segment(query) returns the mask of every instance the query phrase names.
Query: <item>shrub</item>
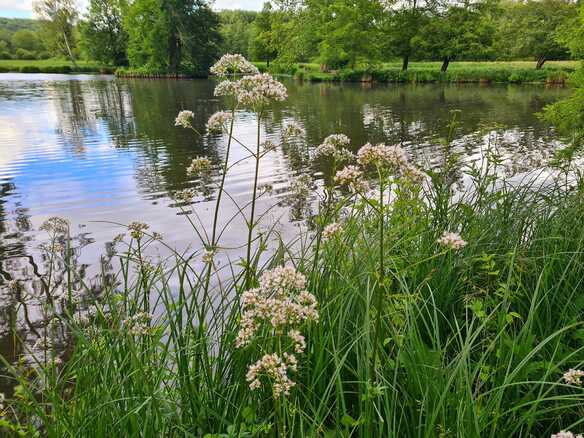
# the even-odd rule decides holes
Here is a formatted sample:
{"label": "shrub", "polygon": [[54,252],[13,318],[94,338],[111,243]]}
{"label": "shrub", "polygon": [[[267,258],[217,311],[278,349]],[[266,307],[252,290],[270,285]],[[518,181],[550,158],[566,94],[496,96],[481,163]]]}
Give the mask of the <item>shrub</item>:
{"label": "shrub", "polygon": [[30,66],[21,66],[19,70],[21,74],[22,73],[40,73],[41,71],[42,70],[38,67],[36,66],[32,66],[28,65]]}
{"label": "shrub", "polygon": [[36,53],[22,48],[18,48],[15,53],[16,54],[16,58],[22,60],[32,60],[36,59]]}

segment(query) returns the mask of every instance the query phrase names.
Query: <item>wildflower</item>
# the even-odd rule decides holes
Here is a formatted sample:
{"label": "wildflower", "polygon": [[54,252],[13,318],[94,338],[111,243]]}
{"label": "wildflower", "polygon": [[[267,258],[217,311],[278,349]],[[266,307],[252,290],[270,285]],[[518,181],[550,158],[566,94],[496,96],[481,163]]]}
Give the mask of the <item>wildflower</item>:
{"label": "wildflower", "polygon": [[418,185],[422,184],[426,180],[427,176],[425,173],[416,167],[408,163],[403,170],[402,176],[412,183]]}
{"label": "wildflower", "polygon": [[554,435],[553,433],[551,436],[551,438],[584,438],[584,437],[582,434],[574,435],[572,432],[568,431],[562,431]]}
{"label": "wildflower", "polygon": [[332,158],[338,161],[350,161],[354,156],[347,148],[350,144],[350,140],[345,134],[333,134],[326,137],[322,144],[317,147],[314,152],[314,158]]}
{"label": "wildflower", "polygon": [[342,225],[338,223],[331,223],[324,227],[322,234],[322,238],[325,240],[331,239],[341,233],[343,229]]}
{"label": "wildflower", "polygon": [[261,184],[258,186],[258,190],[260,194],[268,194],[268,195],[272,194],[273,190],[273,186],[270,184],[266,184]]}
{"label": "wildflower", "polygon": [[259,70],[243,56],[239,54],[225,54],[210,68],[210,72],[215,75],[223,78],[229,74],[255,74],[259,73]]}
{"label": "wildflower", "polygon": [[148,334],[150,330],[150,322],[152,318],[151,314],[145,312],[141,312],[133,315],[122,321],[123,326],[127,330],[129,334],[139,336]]}
{"label": "wildflower", "polygon": [[202,260],[205,264],[209,264],[213,263],[215,252],[214,250],[207,250],[203,256],[202,255]]}
{"label": "wildflower", "polygon": [[306,342],[304,337],[301,333],[300,331],[293,329],[295,330],[291,330],[288,332],[288,336],[294,343],[294,349],[296,353],[303,353],[306,347]]}
{"label": "wildflower", "polygon": [[445,231],[441,237],[436,242],[440,244],[455,250],[463,249],[462,248],[467,245],[467,242],[462,239],[458,233],[448,232]]}
{"label": "wildflower", "polygon": [[187,168],[187,174],[193,176],[207,174],[210,172],[212,165],[211,161],[205,157],[197,157],[192,160],[191,164]]}
{"label": "wildflower", "polygon": [[196,190],[195,190],[191,188],[187,188],[179,191],[175,193],[175,199],[180,202],[189,203],[195,198],[197,193]]}
{"label": "wildflower", "polygon": [[265,376],[273,382],[272,388],[274,398],[278,398],[282,394],[289,395],[290,390],[295,384],[288,375],[288,369],[295,371],[297,366],[296,357],[285,353],[282,358],[278,355],[274,353],[272,354],[266,354],[259,360],[255,363],[249,366],[246,379],[249,383],[250,389],[255,390],[261,387],[260,377]]}
{"label": "wildflower", "polygon": [[364,167],[368,167],[370,166],[379,168],[390,169],[401,172],[405,169],[408,164],[408,158],[406,152],[399,146],[388,146],[382,143],[374,145],[367,143],[357,152],[357,161]]}
{"label": "wildflower", "polygon": [[245,106],[254,107],[266,105],[271,101],[284,101],[287,97],[287,91],[284,85],[277,81],[270,74],[257,74],[252,76],[246,76],[239,80],[237,86],[237,93],[236,97],[238,102]]}
{"label": "wildflower", "polygon": [[223,111],[219,111],[212,115],[209,119],[206,126],[208,131],[211,133],[222,133],[227,129],[227,125],[231,122],[232,118],[232,114],[228,112]]}
{"label": "wildflower", "polygon": [[564,373],[563,378],[563,379],[567,384],[576,385],[582,385],[582,379],[584,376],[584,370],[573,369],[569,369],[568,371]]}
{"label": "wildflower", "polygon": [[288,141],[293,139],[297,137],[301,137],[305,135],[305,131],[303,127],[298,123],[293,121],[288,123],[283,129],[281,134],[284,141]]}
{"label": "wildflower", "polygon": [[267,140],[262,144],[262,148],[264,152],[265,153],[274,151],[277,149],[277,145],[273,142],[269,140]]}
{"label": "wildflower", "polygon": [[130,232],[131,237],[135,239],[141,239],[143,236],[146,230],[149,229],[149,225],[141,222],[134,221],[128,225],[128,229]]}
{"label": "wildflower", "polygon": [[5,395],[4,393],[0,393],[0,411],[4,410]]}
{"label": "wildflower", "polygon": [[124,233],[120,233],[116,235],[113,240],[113,244],[116,245],[120,243],[124,240],[125,236],[125,234]]}
{"label": "wildflower", "polygon": [[341,170],[337,171],[335,178],[335,182],[341,185],[348,186],[352,191],[357,192],[364,192],[369,190],[369,186],[367,182],[363,179],[363,175],[362,171],[355,166],[349,165]]}
{"label": "wildflower", "polygon": [[161,233],[157,232],[153,232],[152,234],[152,238],[153,240],[162,241],[163,239],[163,237]]}
{"label": "wildflower", "polygon": [[61,234],[63,235],[68,233],[69,229],[69,222],[65,219],[58,217],[51,217],[43,222],[40,229],[52,234]]}
{"label": "wildflower", "polygon": [[292,183],[290,187],[290,191],[296,198],[301,199],[305,199],[309,196],[311,189],[312,184],[312,180],[309,175],[304,174],[297,177]]}
{"label": "wildflower", "polygon": [[175,120],[175,126],[180,126],[184,128],[191,128],[192,126],[192,121],[194,118],[194,113],[191,111],[185,110],[181,110]]}
{"label": "wildflower", "polygon": [[249,344],[262,324],[266,323],[273,329],[280,333],[285,326],[292,327],[297,326],[306,321],[318,321],[317,300],[312,294],[305,290],[306,281],[304,276],[290,267],[278,267],[270,271],[265,272],[260,279],[260,284],[259,288],[248,290],[242,294],[241,301],[243,310],[240,323],[240,330],[235,344],[238,348]]}

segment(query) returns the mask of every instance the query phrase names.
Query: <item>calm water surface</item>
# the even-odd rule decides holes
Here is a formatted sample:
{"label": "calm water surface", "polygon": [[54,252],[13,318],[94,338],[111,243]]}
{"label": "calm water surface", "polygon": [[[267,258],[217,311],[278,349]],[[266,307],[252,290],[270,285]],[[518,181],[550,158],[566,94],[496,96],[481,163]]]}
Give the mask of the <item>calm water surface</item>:
{"label": "calm water surface", "polygon": [[[222,102],[213,96],[214,81],[208,80],[182,81],[117,80],[108,76],[76,76],[0,74],[0,286],[10,280],[33,281],[44,264],[37,246],[47,238],[38,228],[46,218],[57,215],[70,219],[76,249],[75,262],[81,275],[95,270],[101,255],[108,252],[112,239],[123,229],[111,222],[125,224],[137,220],[150,224],[152,230],[162,233],[167,244],[183,250],[195,242],[193,232],[173,198],[176,191],[198,185],[184,171],[194,157],[207,154],[218,164],[224,156],[225,139],[220,136],[195,137],[192,132],[174,126],[174,118],[180,109],[191,109],[196,115],[195,126],[202,131],[209,115],[222,108]],[[417,161],[427,168],[436,160],[438,139],[447,135],[447,124],[454,110],[460,110],[460,123],[454,137],[471,157],[480,149],[483,129],[494,126],[501,133],[507,153],[518,154],[535,149],[545,150],[559,145],[554,132],[540,122],[534,114],[550,103],[569,94],[569,90],[536,86],[448,86],[442,85],[390,86],[314,84],[286,81],[290,99],[272,110],[262,125],[262,135],[277,142],[282,125],[293,119],[303,125],[307,133],[307,145],[318,145],[328,134],[341,132],[351,136],[356,148],[366,142],[402,143]],[[289,235],[299,223],[300,215],[286,203],[288,188],[295,175],[306,171],[319,179],[325,170],[307,160],[309,146],[301,149],[280,148],[267,156],[262,165],[260,181],[274,186],[274,192],[262,202],[264,207],[278,203],[267,220],[272,223],[281,218],[281,230]],[[237,202],[245,203],[250,198],[254,162],[245,159],[229,172],[226,189]],[[243,111],[236,116],[237,139],[254,146],[256,120],[252,114]],[[209,227],[215,193],[208,189],[187,208],[197,213],[205,229]],[[236,222],[222,238],[222,244],[234,246],[242,242],[242,225]],[[248,154],[243,148],[235,145],[231,159],[235,162]],[[221,215],[224,224],[236,210],[227,202]],[[8,312],[0,301],[0,326],[7,322]]]}

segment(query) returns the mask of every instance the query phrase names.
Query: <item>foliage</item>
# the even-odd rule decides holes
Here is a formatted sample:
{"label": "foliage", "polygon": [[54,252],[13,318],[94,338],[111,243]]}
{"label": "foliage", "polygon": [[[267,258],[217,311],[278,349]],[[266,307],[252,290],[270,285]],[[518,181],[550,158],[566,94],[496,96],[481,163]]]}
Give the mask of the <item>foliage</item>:
{"label": "foliage", "polygon": [[77,19],[78,13],[76,9],[74,0],[35,0],[33,4],[33,8],[36,14],[42,21],[43,36],[48,48],[54,56],[66,56],[75,64],[74,50],[76,46],[76,41],[74,31],[74,26]]}
{"label": "foliage", "polygon": [[[237,53],[249,58],[249,51],[252,43],[253,31],[253,24],[257,19],[257,13],[252,11],[236,10],[225,10],[219,12],[220,28],[220,33],[222,38],[221,53]],[[254,59],[262,59],[260,56]]]}
{"label": "foliage", "polygon": [[126,18],[126,28],[129,34],[128,55],[130,66],[135,67],[145,66],[155,70],[163,70],[171,73],[188,72],[195,74],[202,74],[206,72],[218,53],[220,44],[219,23],[217,16],[203,0],[174,0],[170,1],[154,0],[137,0],[132,3]]}
{"label": "foliage", "polygon": [[123,18],[128,8],[127,0],[90,0],[89,9],[84,21],[80,24],[80,28],[82,37],[82,44],[87,53],[89,58],[105,64],[109,64],[118,66],[127,64],[127,53],[128,35],[123,25]]}
{"label": "foliage", "polygon": [[511,3],[507,5],[504,17],[501,22],[501,29],[497,34],[499,49],[508,51],[508,57],[529,57],[537,60],[537,68],[541,68],[547,59],[565,59],[568,53],[565,47],[558,42],[558,33],[562,25],[576,14],[576,6],[573,2],[565,0],[529,0],[524,3]]}

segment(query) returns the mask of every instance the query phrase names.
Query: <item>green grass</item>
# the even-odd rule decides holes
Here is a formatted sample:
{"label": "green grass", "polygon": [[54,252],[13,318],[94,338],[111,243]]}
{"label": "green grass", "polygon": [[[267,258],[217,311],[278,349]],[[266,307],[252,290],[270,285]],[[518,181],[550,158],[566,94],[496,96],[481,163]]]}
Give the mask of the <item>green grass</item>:
{"label": "green grass", "polygon": [[113,69],[99,65],[92,61],[77,61],[77,67],[75,67],[71,61],[62,59],[49,59],[45,60],[0,60],[0,73],[5,72],[49,73],[68,73],[85,72],[89,73],[105,71],[111,73]]}
{"label": "green grass", "polygon": [[[401,72],[401,62],[396,61],[373,66],[359,66],[355,69],[346,68],[322,73],[318,64],[306,63],[282,66],[272,63],[269,70],[274,73],[284,73],[291,74],[298,78],[313,81],[343,81],[354,82],[365,81],[415,83],[420,82],[469,82],[522,83],[553,83],[564,84],[580,63],[576,61],[548,61],[541,70],[535,70],[535,62],[523,61],[477,62],[451,62],[446,73],[440,73],[441,62],[411,62],[407,72]],[[255,64],[262,70],[268,70],[266,62],[259,62]]]}

